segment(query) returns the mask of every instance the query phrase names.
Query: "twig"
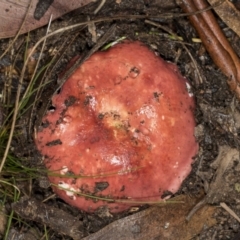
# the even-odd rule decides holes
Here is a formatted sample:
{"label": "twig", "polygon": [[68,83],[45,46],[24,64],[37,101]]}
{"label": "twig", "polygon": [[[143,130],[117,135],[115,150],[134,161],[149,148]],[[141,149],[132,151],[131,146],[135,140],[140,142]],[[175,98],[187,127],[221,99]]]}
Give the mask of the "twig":
{"label": "twig", "polygon": [[101,0],[101,1],[98,7],[94,10],[94,14],[97,14],[103,6],[105,4],[106,0]]}
{"label": "twig", "polygon": [[207,204],[206,198],[203,199],[199,202],[191,209],[186,218],[186,221],[190,221],[190,220],[194,214],[204,206]]}
{"label": "twig", "polygon": [[234,218],[240,223],[240,219],[232,209],[225,204],[227,203],[222,202],[221,201],[220,206],[224,209]]}

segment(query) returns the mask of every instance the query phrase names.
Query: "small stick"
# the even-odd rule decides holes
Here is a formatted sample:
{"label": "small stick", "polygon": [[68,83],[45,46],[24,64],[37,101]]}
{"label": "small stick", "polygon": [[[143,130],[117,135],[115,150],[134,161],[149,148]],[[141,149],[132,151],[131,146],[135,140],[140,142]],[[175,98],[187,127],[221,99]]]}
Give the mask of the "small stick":
{"label": "small stick", "polygon": [[234,218],[240,223],[240,219],[233,210],[229,207],[228,207],[226,203],[222,202],[221,201],[220,206],[224,209]]}
{"label": "small stick", "polygon": [[47,226],[51,228],[55,231],[71,237],[74,239],[81,239],[86,235],[83,222],[77,218],[68,213],[62,210],[48,205],[41,202],[34,198],[22,197],[19,201],[12,204],[11,207],[21,218],[30,220],[31,221],[35,221]]}

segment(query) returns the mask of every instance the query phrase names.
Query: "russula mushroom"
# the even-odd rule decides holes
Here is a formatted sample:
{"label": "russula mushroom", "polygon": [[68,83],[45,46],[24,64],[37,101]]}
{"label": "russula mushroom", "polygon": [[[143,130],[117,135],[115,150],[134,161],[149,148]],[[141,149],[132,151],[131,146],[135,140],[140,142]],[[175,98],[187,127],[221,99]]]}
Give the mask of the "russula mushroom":
{"label": "russula mushroom", "polygon": [[151,202],[159,202],[171,193],[175,193],[191,170],[192,158],[196,155],[198,148],[194,135],[195,122],[194,117],[194,101],[188,81],[181,76],[176,66],[161,59],[140,42],[124,42],[113,47],[107,51],[95,53],[80,67],[71,76],[62,87],[61,92],[53,96],[52,101],[53,109],[48,111],[36,133],[35,141],[38,149],[44,157],[44,162],[49,171],[49,178],[54,190],[60,198],[70,204],[91,213],[100,207],[107,207],[110,212],[118,212],[128,209],[129,207]]}

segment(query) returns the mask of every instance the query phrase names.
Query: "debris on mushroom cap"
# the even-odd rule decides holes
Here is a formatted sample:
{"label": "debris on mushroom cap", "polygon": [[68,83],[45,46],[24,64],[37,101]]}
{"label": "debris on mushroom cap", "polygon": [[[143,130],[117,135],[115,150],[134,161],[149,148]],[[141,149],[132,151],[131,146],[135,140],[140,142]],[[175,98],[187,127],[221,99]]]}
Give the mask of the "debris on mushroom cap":
{"label": "debris on mushroom cap", "polygon": [[49,111],[43,119],[42,124],[38,129],[35,141],[38,149],[45,158],[45,164],[49,171],[49,178],[53,186],[54,191],[66,202],[83,210],[93,212],[98,208],[105,206],[112,212],[119,212],[134,206],[146,203],[160,201],[166,197],[166,193],[175,193],[179,188],[183,180],[187,177],[191,170],[192,158],[196,155],[198,148],[194,135],[195,120],[193,112],[195,106],[189,83],[180,74],[176,66],[161,59],[140,42],[127,42],[116,45],[107,51],[95,53],[80,67],[73,74],[62,87],[61,92],[52,98],[53,111]]}

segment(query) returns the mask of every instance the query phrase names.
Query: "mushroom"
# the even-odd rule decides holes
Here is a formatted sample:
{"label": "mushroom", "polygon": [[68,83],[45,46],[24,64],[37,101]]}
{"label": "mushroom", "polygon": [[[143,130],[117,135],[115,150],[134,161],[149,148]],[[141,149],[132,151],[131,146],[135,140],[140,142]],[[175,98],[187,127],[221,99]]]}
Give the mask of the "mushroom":
{"label": "mushroom", "polygon": [[157,203],[177,192],[183,181],[190,173],[193,159],[199,148],[194,136],[195,121],[194,114],[195,103],[189,82],[179,73],[176,65],[165,61],[156,55],[146,46],[139,42],[127,41],[113,46],[110,50],[94,53],[83,65],[79,67],[65,83],[59,93],[52,97],[52,107],[42,119],[42,125],[38,128],[35,139],[37,148],[44,157],[44,162],[49,172],[49,179],[56,194],[66,202],[80,209],[90,212],[94,212],[100,207],[105,207],[112,213],[124,211],[133,206],[137,206],[147,203]]}

